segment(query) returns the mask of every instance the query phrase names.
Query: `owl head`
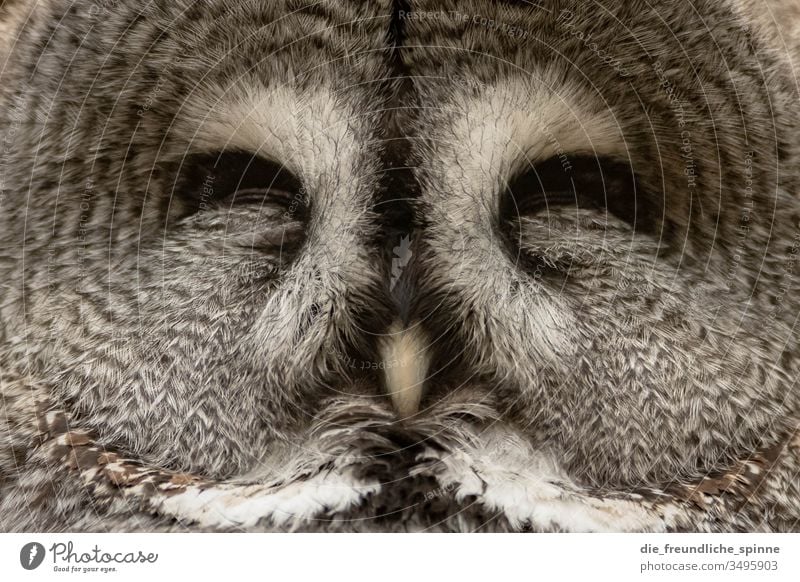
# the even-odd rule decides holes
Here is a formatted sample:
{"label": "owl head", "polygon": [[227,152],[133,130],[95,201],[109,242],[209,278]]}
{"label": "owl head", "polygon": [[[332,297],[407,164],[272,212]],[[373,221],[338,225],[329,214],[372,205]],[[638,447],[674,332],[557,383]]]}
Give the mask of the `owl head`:
{"label": "owl head", "polygon": [[[625,490],[700,478],[783,439],[798,421],[796,314],[799,240],[797,101],[788,60],[746,3],[718,0],[684,4],[665,1],[557,2],[259,2],[118,1],[107,3],[47,0],[26,13],[1,74],[0,369],[37,382],[52,404],[106,445],[154,466],[220,479],[275,473],[290,457],[295,467],[341,462],[338,435],[369,457],[377,423],[392,450],[409,450],[431,437],[455,454],[467,441],[507,468],[548,462],[560,476],[586,487]],[[419,460],[405,454],[400,465],[381,465],[387,483]]]}

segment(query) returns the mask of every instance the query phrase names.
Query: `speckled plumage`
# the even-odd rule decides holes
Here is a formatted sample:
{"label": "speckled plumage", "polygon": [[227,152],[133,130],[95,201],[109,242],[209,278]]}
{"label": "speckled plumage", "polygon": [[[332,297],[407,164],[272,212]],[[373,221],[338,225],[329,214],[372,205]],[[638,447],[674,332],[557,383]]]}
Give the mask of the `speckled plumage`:
{"label": "speckled plumage", "polygon": [[[4,2],[1,10],[14,41],[0,45],[0,181],[0,417],[0,530],[268,530],[797,531],[800,518],[797,299],[800,241],[797,87],[792,67],[793,31],[778,29],[758,1],[646,2],[304,2],[45,1],[26,16],[26,2]],[[382,338],[398,320],[430,342],[420,359],[430,366],[418,414],[398,420],[383,387]],[[274,187],[277,198],[225,197],[225,172],[208,161],[225,149],[232,168],[256,152],[293,176]],[[531,167],[604,205],[535,205]]]}

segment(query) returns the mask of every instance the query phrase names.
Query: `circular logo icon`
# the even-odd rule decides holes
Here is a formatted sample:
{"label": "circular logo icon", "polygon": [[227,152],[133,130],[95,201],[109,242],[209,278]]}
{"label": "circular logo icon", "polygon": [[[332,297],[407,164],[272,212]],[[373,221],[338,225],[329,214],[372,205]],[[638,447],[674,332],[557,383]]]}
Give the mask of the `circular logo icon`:
{"label": "circular logo icon", "polygon": [[42,544],[35,542],[24,544],[20,552],[20,562],[23,568],[27,570],[33,570],[41,565],[45,557],[45,549]]}

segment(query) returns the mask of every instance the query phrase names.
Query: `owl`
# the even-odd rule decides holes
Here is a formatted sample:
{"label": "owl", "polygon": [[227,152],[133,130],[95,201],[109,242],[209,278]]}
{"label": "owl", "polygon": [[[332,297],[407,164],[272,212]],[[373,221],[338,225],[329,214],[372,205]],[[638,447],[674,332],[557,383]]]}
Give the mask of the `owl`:
{"label": "owl", "polygon": [[788,0],[609,0],[393,1],[219,0],[6,0],[0,11],[0,531],[798,531],[800,527],[800,350],[796,326],[800,303],[800,114],[794,65],[800,10]]}

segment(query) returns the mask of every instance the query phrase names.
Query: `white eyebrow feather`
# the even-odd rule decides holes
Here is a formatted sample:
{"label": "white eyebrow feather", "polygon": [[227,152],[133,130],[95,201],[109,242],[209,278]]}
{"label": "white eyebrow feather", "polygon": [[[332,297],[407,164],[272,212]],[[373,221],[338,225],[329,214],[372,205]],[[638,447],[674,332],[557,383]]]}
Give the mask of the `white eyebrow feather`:
{"label": "white eyebrow feather", "polygon": [[255,152],[280,162],[296,175],[309,180],[332,170],[330,164],[338,164],[337,171],[342,172],[341,161],[352,162],[358,158],[362,145],[353,131],[353,120],[355,112],[343,110],[331,89],[323,87],[302,94],[289,86],[280,86],[269,89],[241,87],[241,92],[212,87],[194,101],[187,101],[176,124],[188,135],[192,135],[191,151],[218,151],[224,149],[238,149]]}

